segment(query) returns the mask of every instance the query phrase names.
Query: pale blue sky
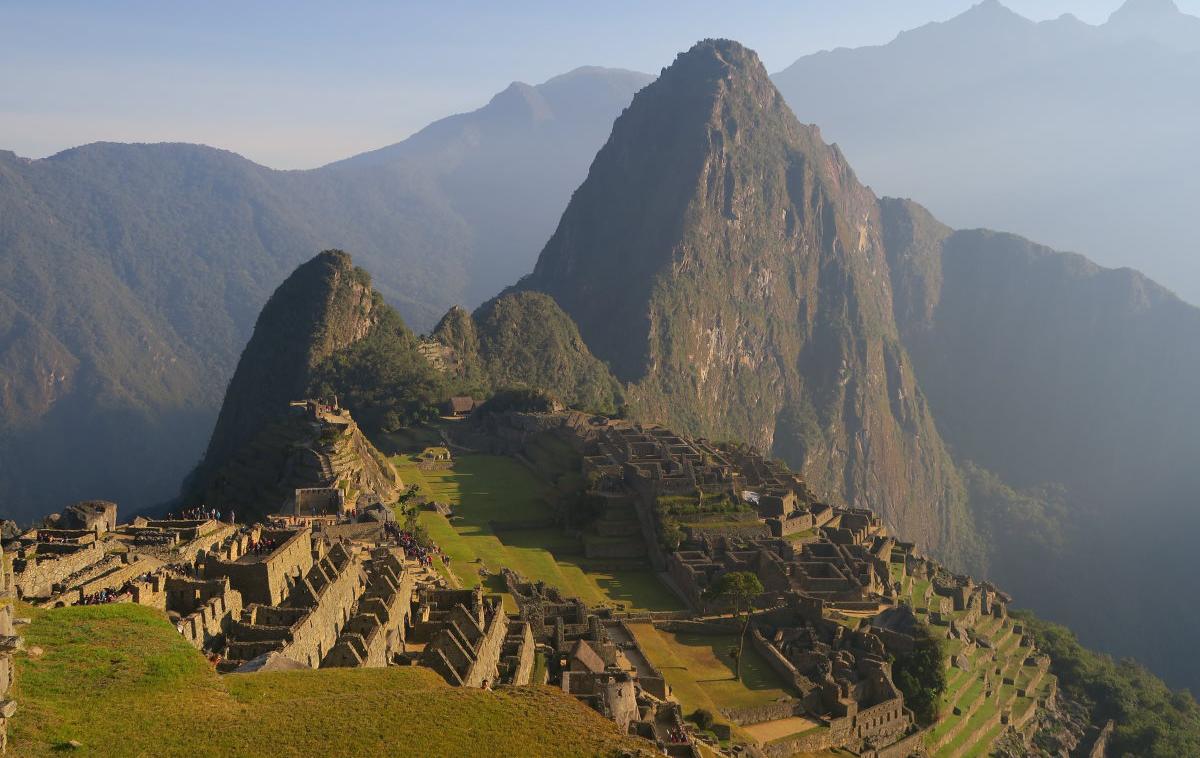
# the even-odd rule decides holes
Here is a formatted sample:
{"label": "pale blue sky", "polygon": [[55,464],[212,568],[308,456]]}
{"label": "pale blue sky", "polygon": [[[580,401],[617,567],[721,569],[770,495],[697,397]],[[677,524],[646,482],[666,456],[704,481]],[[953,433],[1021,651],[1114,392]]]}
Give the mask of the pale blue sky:
{"label": "pale blue sky", "polygon": [[[581,65],[600,65],[656,72],[698,39],[711,36],[733,37],[758,51],[770,71],[776,72],[803,54],[830,47],[885,43],[902,30],[953,16],[974,4],[971,0],[810,0],[739,2],[705,0],[572,2],[309,2],[225,2],[0,0],[0,26],[6,38],[0,49],[0,148],[39,158],[71,146],[98,140],[199,142],[229,149],[276,168],[306,168],[398,141],[436,118],[478,107],[512,81],[538,82]],[[1037,21],[1070,12],[1091,23],[1103,22],[1121,0],[1007,0],[1008,7]],[[1182,10],[1200,15],[1200,0],[1178,0]]]}

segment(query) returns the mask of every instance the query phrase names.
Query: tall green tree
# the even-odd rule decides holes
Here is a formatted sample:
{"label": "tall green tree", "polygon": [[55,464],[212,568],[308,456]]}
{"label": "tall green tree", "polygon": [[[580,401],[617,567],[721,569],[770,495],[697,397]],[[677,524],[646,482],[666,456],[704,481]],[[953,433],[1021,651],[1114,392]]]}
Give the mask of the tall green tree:
{"label": "tall green tree", "polygon": [[912,709],[919,722],[924,725],[931,724],[938,716],[938,704],[947,685],[946,664],[946,652],[941,640],[933,635],[928,627],[921,625],[917,630],[913,649],[896,655],[893,661],[893,680],[904,695],[905,704]]}
{"label": "tall green tree", "polygon": [[753,600],[764,591],[763,584],[753,572],[740,571],[727,573],[721,577],[711,593],[713,597],[730,601],[733,605],[735,617],[741,616],[744,607],[745,613],[737,647],[731,651],[735,661],[735,679],[740,679],[740,668],[744,650],[744,642],[753,606]]}

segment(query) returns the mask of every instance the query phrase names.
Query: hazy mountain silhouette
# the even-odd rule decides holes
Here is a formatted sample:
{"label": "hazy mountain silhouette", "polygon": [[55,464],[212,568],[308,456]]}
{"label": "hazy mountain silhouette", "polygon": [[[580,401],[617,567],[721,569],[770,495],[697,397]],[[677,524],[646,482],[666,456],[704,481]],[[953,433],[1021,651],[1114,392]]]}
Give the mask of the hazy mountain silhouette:
{"label": "hazy mountain silhouette", "polygon": [[988,0],[955,18],[904,32],[887,45],[822,52],[804,57],[773,77],[800,120],[820,124],[826,137],[838,143],[866,182],[882,194],[917,198],[945,222],[957,227],[1004,228],[1058,248],[1083,252],[1106,266],[1136,266],[1192,302],[1200,304],[1200,237],[1191,210],[1200,192],[1200,152],[1193,146],[1200,122],[1200,21],[1179,11],[1170,0],[1130,0],[1103,25],[1091,26],[1071,16],[1035,24],[992,0]]}

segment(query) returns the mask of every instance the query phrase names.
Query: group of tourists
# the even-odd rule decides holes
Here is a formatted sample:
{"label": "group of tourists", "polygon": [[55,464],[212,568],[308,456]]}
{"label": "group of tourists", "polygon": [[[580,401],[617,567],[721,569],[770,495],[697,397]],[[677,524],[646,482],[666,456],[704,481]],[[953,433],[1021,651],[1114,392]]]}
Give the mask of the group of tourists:
{"label": "group of tourists", "polygon": [[669,743],[673,744],[688,743],[690,742],[684,729],[680,727],[675,727],[669,730]]}
{"label": "group of tourists", "polygon": [[427,566],[432,565],[435,556],[439,556],[444,564],[449,564],[450,558],[447,554],[443,553],[437,545],[432,543],[426,546],[419,543],[412,532],[407,530],[402,530],[394,524],[388,524],[387,528],[392,537],[404,548],[406,558],[417,561],[421,565]]}
{"label": "group of tourists", "polygon": [[80,605],[98,605],[116,602],[129,592],[124,586],[121,590],[117,591],[105,589],[89,594],[83,596]]}
{"label": "group of tourists", "polygon": [[252,553],[257,555],[268,554],[274,551],[279,545],[279,541],[274,538],[269,538],[255,539],[251,538],[248,547],[247,552]]}
{"label": "group of tourists", "polygon": [[154,572],[146,572],[135,577],[129,579],[117,590],[105,589],[83,596],[80,605],[96,605],[117,602],[132,596],[135,584],[147,582],[154,576]]}
{"label": "group of tourists", "polygon": [[175,514],[168,514],[168,518],[176,518],[182,520],[223,520],[233,524],[236,517],[232,508],[224,514],[216,508],[209,508],[202,506],[182,510]]}

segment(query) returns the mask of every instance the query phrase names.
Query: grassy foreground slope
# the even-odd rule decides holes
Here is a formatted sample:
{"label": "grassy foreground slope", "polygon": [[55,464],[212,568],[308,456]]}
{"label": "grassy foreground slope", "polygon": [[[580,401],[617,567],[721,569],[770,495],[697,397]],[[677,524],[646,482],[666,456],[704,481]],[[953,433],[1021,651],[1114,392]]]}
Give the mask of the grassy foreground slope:
{"label": "grassy foreground slope", "polygon": [[11,746],[17,756],[55,755],[74,739],[83,746],[72,754],[103,756],[356,756],[457,756],[483,753],[500,756],[603,756],[638,750],[639,742],[619,735],[616,726],[574,699],[545,687],[510,688],[492,692],[449,687],[430,670],[415,668],[322,670],[218,676],[200,653],[189,646],[159,613],[141,606],[122,604],[41,611],[21,609],[33,619],[25,634],[27,647],[41,647],[41,656],[20,656],[15,697],[21,705],[18,718],[11,721]]}

